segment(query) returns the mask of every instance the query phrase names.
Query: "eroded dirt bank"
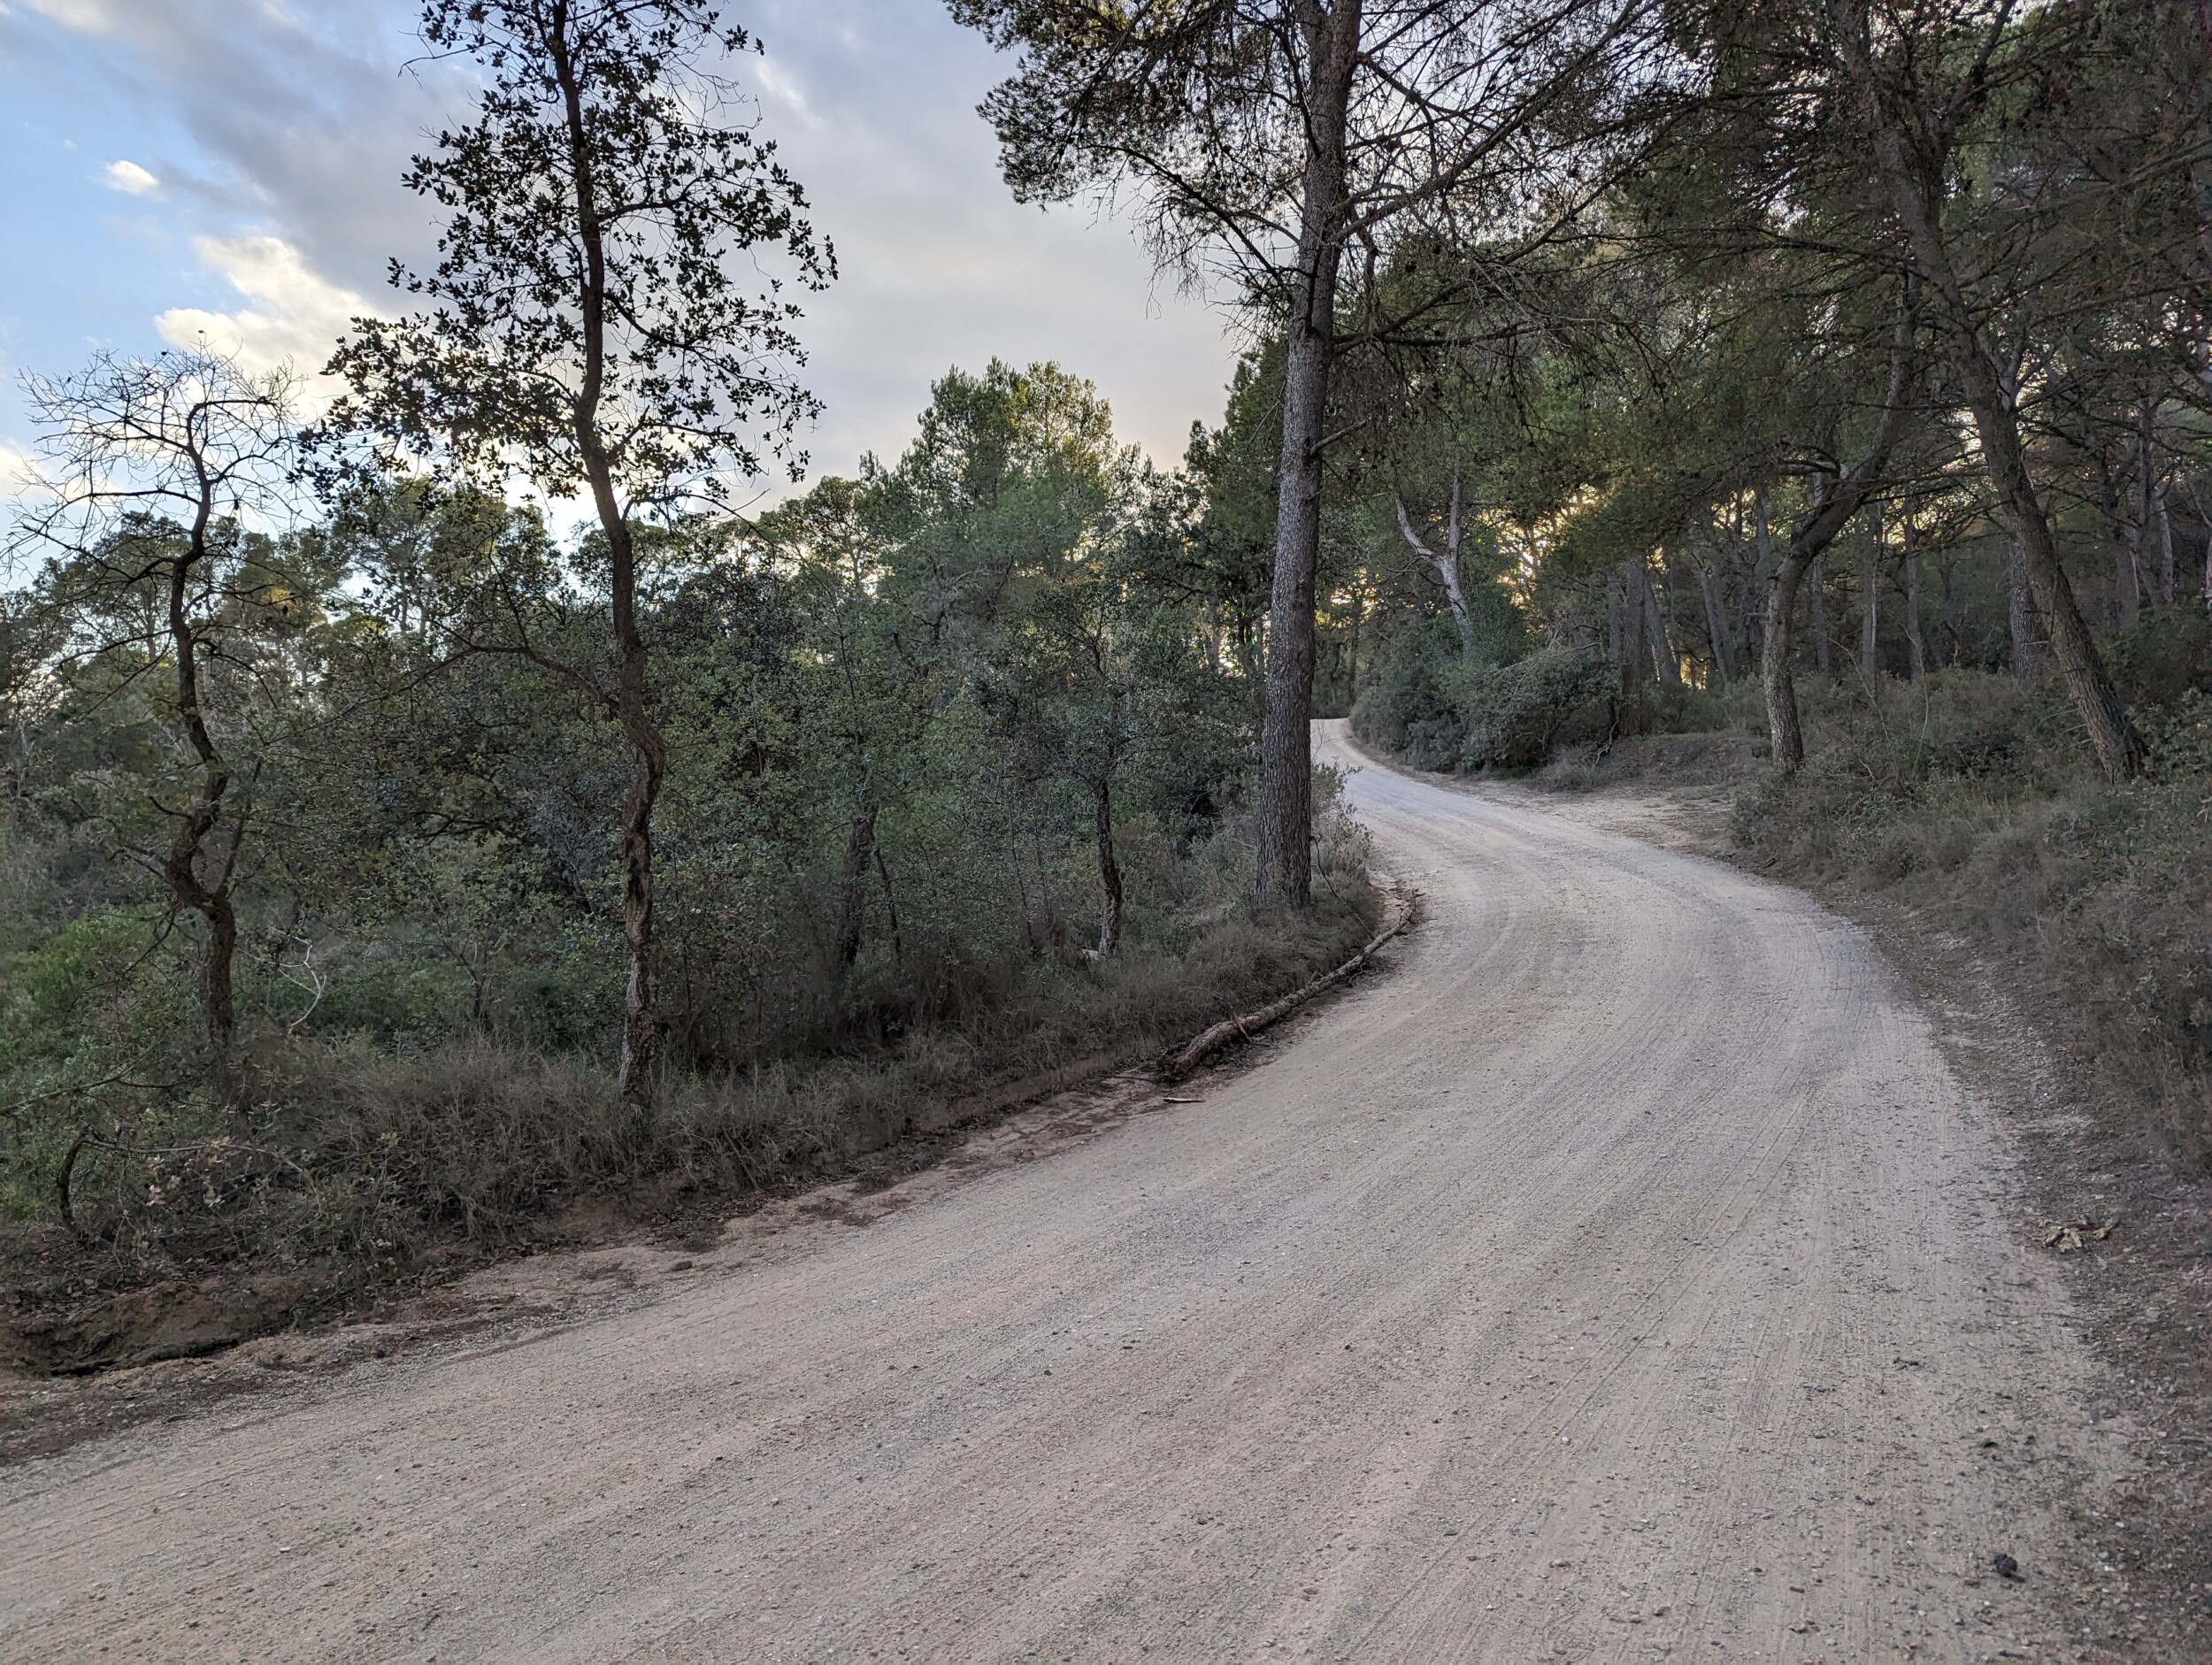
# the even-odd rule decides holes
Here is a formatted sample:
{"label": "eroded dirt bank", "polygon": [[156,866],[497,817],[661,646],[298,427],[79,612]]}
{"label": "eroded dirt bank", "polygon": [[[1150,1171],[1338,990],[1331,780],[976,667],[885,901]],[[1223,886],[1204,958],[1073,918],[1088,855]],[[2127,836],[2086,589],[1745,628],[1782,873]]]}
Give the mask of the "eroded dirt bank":
{"label": "eroded dirt bank", "polygon": [[0,1472],[0,1654],[12,1659],[841,1659],[1823,1660],[2106,1657],[2098,1567],[2064,1515],[2124,1462],[2123,1431],[2088,1421],[2090,1365],[2003,1145],[1862,933],[1786,889],[1614,832],[1368,768],[1351,787],[1384,861],[1422,894],[1424,926],[1390,951],[1399,964],[1301,1026],[1263,1067],[1187,1090],[1200,1099],[885,1210],[733,1234],[655,1301],[499,1347],[463,1344],[76,1448]]}

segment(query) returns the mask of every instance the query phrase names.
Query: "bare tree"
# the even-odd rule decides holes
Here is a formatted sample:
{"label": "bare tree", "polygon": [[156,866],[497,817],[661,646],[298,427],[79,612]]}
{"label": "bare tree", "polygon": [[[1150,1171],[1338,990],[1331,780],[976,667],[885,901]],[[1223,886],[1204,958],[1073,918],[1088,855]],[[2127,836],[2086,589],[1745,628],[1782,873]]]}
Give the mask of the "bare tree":
{"label": "bare tree", "polygon": [[1414,526],[1402,495],[1393,493],[1393,503],[1399,529],[1410,549],[1433,571],[1443,586],[1463,655],[1472,656],[1477,644],[1475,628],[1464,591],[1461,563],[1463,528],[1461,472],[1455,464],[1452,471],[1449,495],[1445,518],[1442,550],[1432,549]]}
{"label": "bare tree", "polygon": [[287,372],[251,376],[234,358],[201,346],[144,360],[103,354],[75,377],[24,379],[39,438],[42,492],[19,529],[20,541],[61,558],[60,585],[88,633],[78,650],[96,654],[130,645],[147,672],[168,679],[170,724],[180,751],[181,796],[156,803],[170,831],[164,845],[130,851],[159,876],[168,892],[170,920],[194,915],[201,923],[198,984],[204,1030],[218,1084],[226,1086],[236,1024],[232,971],[239,930],[234,893],[252,803],[208,710],[207,673],[222,651],[225,615],[237,599],[243,533],[250,520],[281,515],[292,454],[294,382]]}

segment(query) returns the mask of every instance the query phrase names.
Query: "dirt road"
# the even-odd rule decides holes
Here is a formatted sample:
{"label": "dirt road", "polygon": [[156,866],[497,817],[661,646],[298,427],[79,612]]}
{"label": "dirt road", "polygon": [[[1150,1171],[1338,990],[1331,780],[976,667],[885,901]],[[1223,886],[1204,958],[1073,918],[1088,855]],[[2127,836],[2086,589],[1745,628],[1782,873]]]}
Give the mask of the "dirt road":
{"label": "dirt road", "polygon": [[[2006,1152],[1862,935],[1788,891],[1584,824],[1365,768],[1352,790],[1383,858],[1424,900],[1394,967],[1285,1032],[1268,1061],[1049,1156],[933,1193],[872,1223],[737,1236],[627,1311],[513,1343],[381,1363],[0,1472],[0,1655],[9,1660],[836,1660],[1870,1661],[2058,1657],[2080,1566],[2059,1511],[2116,1442],[2083,1420],[2085,1361],[2048,1262],[2031,1247]],[[2024,1584],[1989,1572],[1995,1552],[2016,1557]]]}

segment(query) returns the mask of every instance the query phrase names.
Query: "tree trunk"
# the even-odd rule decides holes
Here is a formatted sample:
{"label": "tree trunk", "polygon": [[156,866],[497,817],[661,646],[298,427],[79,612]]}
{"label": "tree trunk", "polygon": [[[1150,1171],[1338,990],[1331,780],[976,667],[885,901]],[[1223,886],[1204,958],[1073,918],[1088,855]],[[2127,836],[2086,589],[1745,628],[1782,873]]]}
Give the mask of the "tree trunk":
{"label": "tree trunk", "polygon": [[1903,561],[1909,676],[1916,682],[1926,674],[1926,655],[1923,632],[1921,572],[1915,524],[1909,514],[1903,523],[1902,533],[1904,549]]}
{"label": "tree trunk", "polygon": [[1099,955],[1109,957],[1118,952],[1122,934],[1124,898],[1123,881],[1115,850],[1110,781],[1100,780],[1094,789],[1094,822],[1101,895]]}
{"label": "tree trunk", "polygon": [[1476,650],[1477,640],[1460,573],[1460,482],[1458,472],[1455,467],[1446,533],[1446,549],[1441,554],[1432,549],[1414,528],[1402,497],[1394,493],[1394,503],[1402,535],[1411,549],[1435,572],[1445,590],[1463,656],[1471,657]]}
{"label": "tree trunk", "polygon": [[1632,695],[1651,672],[1651,662],[1644,648],[1646,634],[1644,590],[1647,583],[1647,575],[1640,559],[1632,559],[1624,564],[1619,612],[1619,660],[1624,696]]}
{"label": "tree trunk", "polygon": [[1260,764],[1256,899],[1302,909],[1310,902],[1311,849],[1310,727],[1315,653],[1315,572],[1317,566],[1325,427],[1334,347],[1334,312],[1346,213],[1345,150],[1348,101],[1361,35],[1361,0],[1340,0],[1300,17],[1310,66],[1304,111],[1309,144],[1302,178],[1298,255],[1288,318],[1278,510]]}
{"label": "tree trunk", "polygon": [[1960,357],[1975,358],[1979,368],[1971,377],[1961,367],[1988,471],[2022,549],[2028,586],[2048,635],[2052,656],[2087,731],[2102,771],[2112,782],[2125,781],[2141,772],[2143,750],[2079,611],[2039,501],[2026,469],[2016,417],[1989,362],[1976,345],[1970,355],[1962,340]]}
{"label": "tree trunk", "polygon": [[1882,541],[1878,513],[1862,562],[1859,657],[1861,679],[1870,694],[1878,692],[1878,612]]}
{"label": "tree trunk", "polygon": [[2040,679],[2042,673],[2041,656],[2032,596],[2027,581],[2025,557],[2017,539],[2008,539],[2008,622],[2011,643],[2013,672],[2016,680],[2028,685]]}
{"label": "tree trunk", "polygon": [[1356,707],[1359,694],[1358,675],[1359,671],[1362,626],[1366,607],[1366,598],[1363,591],[1356,586],[1351,592],[1353,604],[1351,612],[1348,647],[1348,701]]}
{"label": "tree trunk", "polygon": [[2120,505],[2121,489],[2118,481],[2107,480],[2105,510],[2113,559],[2113,620],[2118,630],[2131,630],[2139,619],[2141,592],[2139,568],[2139,528],[2129,522]]}
{"label": "tree trunk", "polygon": [[620,676],[620,722],[636,758],[632,787],[623,812],[621,847],[624,874],[624,934],[628,955],[623,1030],[618,1071],[618,1090],[625,1102],[641,1111],[649,1110],[655,1094],[659,1034],[652,817],[666,771],[665,745],[647,709],[645,686],[647,651],[634,622],[634,572],[626,562],[618,564],[617,634],[624,643]]}
{"label": "tree trunk", "polygon": [[836,948],[836,963],[841,972],[856,963],[862,940],[867,875],[875,849],[875,829],[879,809],[871,793],[864,797],[863,805],[852,819],[840,872],[840,917]]}
{"label": "tree trunk", "polygon": [[872,855],[886,904],[888,927],[891,935],[895,962],[902,968],[904,963],[902,933],[893,886],[880,840],[872,840]]}
{"label": "tree trunk", "polygon": [[[1883,413],[1865,457],[1833,481],[1816,489],[1812,513],[1796,531],[1770,580],[1768,613],[1761,677],[1769,714],[1772,757],[1786,773],[1801,766],[1805,753],[1793,677],[1792,631],[1797,592],[1808,573],[1815,579],[1815,621],[1824,639],[1825,616],[1817,585],[1825,550],[1884,478],[1888,460],[1910,420],[1911,337],[1909,317],[1901,311],[1893,340]],[[1764,535],[1767,517],[1761,499],[1760,522]]]}
{"label": "tree trunk", "polygon": [[1655,587],[1651,581],[1647,566],[1640,558],[1637,564],[1642,602],[1642,616],[1647,647],[1657,678],[1663,685],[1678,686],[1681,681],[1680,668],[1669,640]]}
{"label": "tree trunk", "polygon": [[2162,487],[2156,462],[2155,427],[2156,402],[2147,395],[2141,404],[2137,453],[2139,494],[2135,520],[2136,533],[2131,543],[2139,561],[2136,570],[2139,596],[2140,588],[2142,541],[2156,529],[2160,538],[2156,594],[2162,603],[2170,605],[2173,599],[2173,565],[2170,526],[2166,523]]}
{"label": "tree trunk", "polygon": [[[1609,579],[1607,585],[1608,655],[1610,664],[1614,666],[1622,694],[1626,694],[1632,685],[1633,665],[1627,650],[1624,621],[1628,610],[1626,580],[1624,576],[1623,589],[1617,592]],[[2208,556],[2208,606],[2212,608],[2212,556]]]}
{"label": "tree trunk", "polygon": [[163,865],[173,910],[196,912],[206,927],[197,978],[211,1075],[219,1096],[228,1096],[235,1023],[233,969],[236,940],[236,922],[230,886],[243,825],[234,824],[228,848],[211,874],[203,872],[208,841],[222,820],[232,777],[206,724],[200,696],[197,633],[189,612],[191,575],[208,557],[207,533],[216,509],[211,489],[203,489],[183,555],[169,563],[166,617],[173,656],[178,717],[199,774],[195,800],[179,818]]}
{"label": "tree trunk", "polygon": [[[1763,487],[1754,487],[1755,529],[1755,595],[1763,603],[1770,597],[1771,582],[1777,569],[1769,504]],[[1747,650],[1750,650],[1755,639],[1763,671],[1764,648],[1763,634],[1755,639],[1747,625]]]}
{"label": "tree trunk", "polygon": [[2141,772],[2143,750],[2083,620],[2025,459],[2016,403],[1981,337],[1944,242],[1936,193],[1941,189],[1942,157],[1923,165],[1908,156],[1899,116],[1876,79],[1863,19],[1857,19],[1841,39],[1847,62],[1858,81],[1875,146],[1915,270],[1933,299],[1950,350],[1951,364],[1974,423],[1985,468],[2008,528],[2021,544],[2030,588],[2049,634],[2053,656],[2108,780],[2124,781]]}
{"label": "tree trunk", "polygon": [[1734,670],[1724,609],[1717,583],[1705,562],[1693,551],[1691,556],[1699,582],[1708,624],[1709,636],[1716,674],[1724,688],[1734,680]]}
{"label": "tree trunk", "polygon": [[1809,564],[1793,551],[1775,565],[1768,579],[1768,604],[1761,664],[1761,680],[1768,713],[1772,760],[1786,771],[1793,771],[1804,763],[1804,748],[1792,671],[1792,628],[1798,592]]}
{"label": "tree trunk", "polygon": [[587,131],[583,95],[566,32],[573,20],[557,11],[549,24],[547,39],[564,104],[576,224],[585,260],[576,296],[582,360],[572,415],[572,432],[598,519],[610,548],[612,625],[618,659],[614,714],[635,756],[634,773],[619,827],[624,881],[623,926],[628,962],[618,1072],[619,1097],[642,1117],[649,1116],[655,1091],[658,1047],[657,950],[655,930],[652,817],[667,768],[665,743],[649,710],[648,648],[637,623],[635,548],[596,415],[604,392],[608,291],[603,230],[595,190],[594,153]]}
{"label": "tree trunk", "polygon": [[2176,601],[2177,594],[2176,553],[2171,520],[2163,483],[2160,481],[2155,488],[2153,499],[2153,512],[2159,536],[2159,593],[2162,604],[2170,607]]}
{"label": "tree trunk", "polygon": [[1815,666],[1824,677],[1832,677],[1832,635],[1826,604],[1824,553],[1813,559],[1809,572],[1811,589],[1811,623]]}

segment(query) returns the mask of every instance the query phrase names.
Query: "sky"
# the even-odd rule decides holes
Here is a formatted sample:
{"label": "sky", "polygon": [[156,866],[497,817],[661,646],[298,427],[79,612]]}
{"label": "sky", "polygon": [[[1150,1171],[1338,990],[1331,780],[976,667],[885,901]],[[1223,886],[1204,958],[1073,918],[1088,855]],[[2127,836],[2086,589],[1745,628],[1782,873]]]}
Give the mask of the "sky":
{"label": "sky", "polygon": [[[416,65],[411,0],[0,0],[0,477],[19,464],[33,437],[20,374],[67,374],[98,349],[143,355],[203,335],[254,364],[318,369],[350,315],[400,308],[385,279],[391,257],[427,266],[436,225],[400,181],[408,157],[467,93],[457,71]],[[815,225],[835,242],[841,277],[828,293],[806,297],[807,381],[826,406],[806,445],[816,473],[852,472],[864,450],[895,457],[945,370],[1048,358],[1095,382],[1112,403],[1119,432],[1165,464],[1179,459],[1193,419],[1218,420],[1235,346],[1224,313],[1155,273],[1129,226],[1086,206],[1018,206],[997,173],[995,141],[974,105],[1011,65],[950,21],[939,0],[729,0],[728,15],[754,30],[767,53],[741,65],[769,134],[813,201]]]}

